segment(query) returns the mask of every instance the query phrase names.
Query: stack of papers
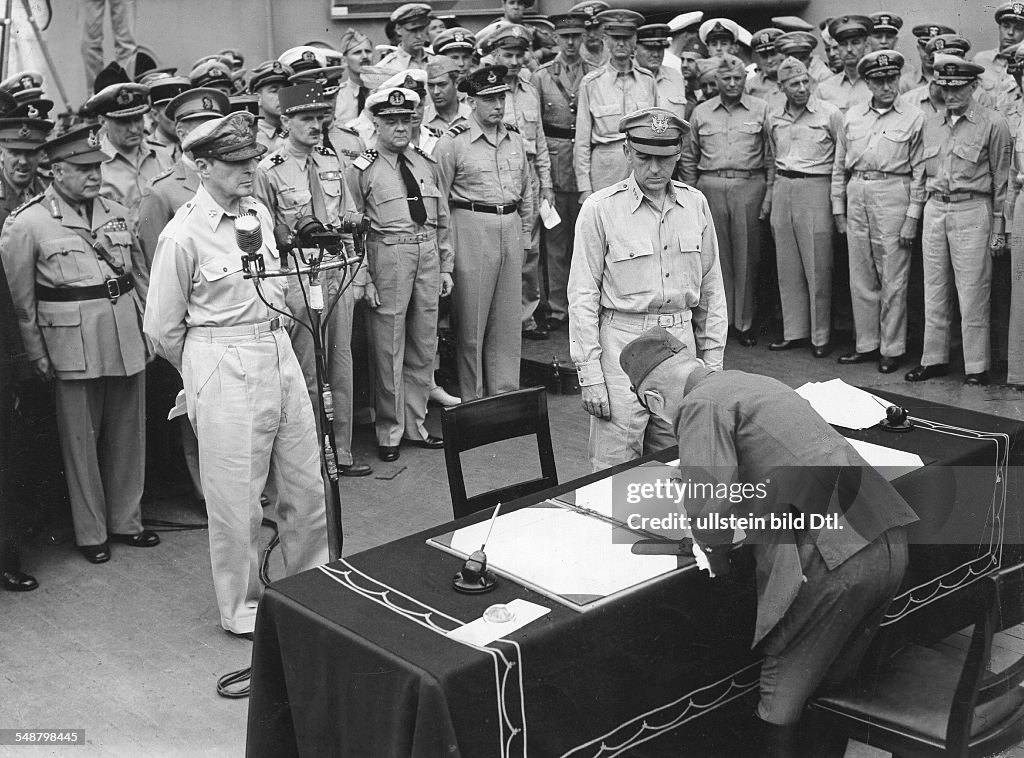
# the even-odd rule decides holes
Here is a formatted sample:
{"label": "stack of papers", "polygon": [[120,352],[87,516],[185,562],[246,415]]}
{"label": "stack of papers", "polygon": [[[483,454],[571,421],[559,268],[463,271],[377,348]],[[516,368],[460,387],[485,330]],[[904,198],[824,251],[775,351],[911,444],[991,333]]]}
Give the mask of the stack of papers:
{"label": "stack of papers", "polygon": [[856,430],[869,428],[879,423],[886,418],[886,409],[891,403],[863,390],[850,385],[838,378],[825,382],[810,382],[796,389],[797,393],[807,400],[818,414],[830,424]]}

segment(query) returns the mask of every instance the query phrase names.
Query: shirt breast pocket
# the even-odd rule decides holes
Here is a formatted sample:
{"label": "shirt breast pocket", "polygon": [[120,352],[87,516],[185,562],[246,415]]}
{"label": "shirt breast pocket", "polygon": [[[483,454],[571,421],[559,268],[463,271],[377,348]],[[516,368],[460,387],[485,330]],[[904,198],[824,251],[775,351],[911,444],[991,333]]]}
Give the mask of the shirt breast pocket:
{"label": "shirt breast pocket", "polygon": [[279,208],[285,213],[297,214],[311,203],[311,192],[306,188],[289,187],[279,189],[277,201]]}
{"label": "shirt breast pocket", "polygon": [[373,206],[382,228],[386,230],[388,226],[408,220],[409,216],[406,189],[391,184],[380,187],[372,187],[369,196],[369,203]]}
{"label": "shirt breast pocket", "polygon": [[607,266],[606,276],[612,290],[623,296],[651,292],[659,276],[657,259],[654,253],[653,243],[648,240],[629,237],[627,232],[613,237],[608,241]]}
{"label": "shirt breast pocket", "polygon": [[703,274],[703,266],[701,250],[702,242],[701,235],[694,230],[684,230],[677,237],[678,251],[670,253],[667,257],[670,278],[675,279],[672,287],[681,289],[685,291],[699,292]]}
{"label": "shirt breast pocket", "polygon": [[438,213],[438,208],[441,198],[440,190],[431,182],[424,182],[421,186],[421,192],[427,212],[428,220],[436,221]]}
{"label": "shirt breast pocket", "polygon": [[929,175],[934,177],[940,173],[940,145],[934,144],[932,145],[925,145],[922,156],[926,165],[926,170]]}
{"label": "shirt breast pocket", "polygon": [[104,233],[108,241],[107,250],[124,268],[129,269],[131,261],[131,252],[132,236],[130,232],[126,231],[109,231]]}
{"label": "shirt breast pocket", "polygon": [[241,256],[223,255],[201,261],[199,266],[202,278],[210,283],[215,283],[234,273],[238,273],[242,270],[241,265]]}
{"label": "shirt breast pocket", "polygon": [[[952,151],[953,155],[960,160],[957,162],[965,162],[974,168],[980,161],[982,149],[980,145],[959,142],[954,144]],[[972,169],[970,173],[975,173]]]}
{"label": "shirt breast pocket", "polygon": [[594,130],[606,136],[618,133],[618,123],[622,115],[622,108],[617,104],[609,104],[607,105],[595,105],[590,108],[595,122]]}
{"label": "shirt breast pocket", "polygon": [[43,259],[51,277],[55,283],[73,285],[94,276],[95,270],[92,260],[94,253],[87,250],[83,240],[76,238],[65,238],[40,242],[40,255]]}

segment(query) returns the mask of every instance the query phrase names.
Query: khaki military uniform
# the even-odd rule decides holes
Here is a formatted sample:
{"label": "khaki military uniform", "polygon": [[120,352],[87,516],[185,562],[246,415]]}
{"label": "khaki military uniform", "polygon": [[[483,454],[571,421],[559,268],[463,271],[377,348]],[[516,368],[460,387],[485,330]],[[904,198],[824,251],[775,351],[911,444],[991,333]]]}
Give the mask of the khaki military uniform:
{"label": "khaki military uniform", "polygon": [[819,100],[830,103],[845,114],[849,108],[871,102],[872,95],[865,79],[861,77],[852,80],[846,72],[842,71],[820,82],[814,94]]}
{"label": "khaki military uniform", "polygon": [[[145,438],[144,413],[147,348],[141,327],[144,280],[136,288],[129,285],[133,272],[141,269],[142,257],[135,239],[127,207],[101,197],[93,201],[91,219],[86,219],[52,187],[8,218],[0,238],[0,250],[29,360],[48,357],[56,376],[57,419],[78,545],[87,546],[103,544],[110,534],[136,534],[142,531],[140,502],[143,493]],[[65,300],[75,289],[96,287],[116,295]]]}
{"label": "khaki military uniform", "polygon": [[835,106],[812,97],[805,108],[795,115],[787,107],[769,114],[769,137],[776,168],[772,192],[771,224],[776,244],[780,298],[783,312],[784,340],[794,340],[810,337],[814,345],[823,346],[830,341],[834,226],[829,193],[835,157],[835,143],[842,128],[842,114]]}
{"label": "khaki military uniform", "polygon": [[924,117],[919,109],[897,102],[892,108],[881,114],[869,105],[852,106],[847,113],[837,140],[831,190],[833,215],[846,215],[850,281],[857,352],[864,353],[879,350],[884,357],[900,357],[906,352],[907,304],[910,250],[900,245],[900,231],[906,218],[921,219],[924,202],[924,185],[922,139]]}
{"label": "khaki military uniform", "polygon": [[625,180],[594,193],[581,207],[568,286],[570,353],[578,371],[581,386],[606,385],[612,419],[590,418],[589,459],[594,472],[676,444],[673,428],[641,407],[618,360],[624,345],[654,325],[668,329],[711,369],[721,369],[728,327],[725,295],[714,223],[708,203],[699,191],[681,182],[672,182],[664,208],[659,210],[646,199],[632,174]]}
{"label": "khaki military uniform", "polygon": [[1007,385],[1024,385],[1024,195],[1021,191],[1024,180],[1024,139],[1019,123],[1017,130],[1013,133],[1014,149],[1014,159],[1011,169],[1006,208],[1006,222],[1011,232],[1010,286],[1011,290],[1007,356],[1008,362]]}
{"label": "khaki military uniform", "polygon": [[457,337],[460,393],[464,401],[518,389],[521,348],[521,294],[522,272],[535,206],[524,141],[514,126],[500,124],[493,137],[484,133],[475,117],[449,128],[433,152],[440,170],[442,194],[449,196],[451,241],[442,240],[441,246],[455,250],[453,306]]}
{"label": "khaki military uniform", "polygon": [[114,147],[107,137],[101,139],[101,149],[112,157],[101,163],[101,174],[102,178],[101,195],[127,207],[131,214],[131,220],[135,220],[143,191],[157,175],[166,170],[171,164],[169,156],[160,153],[155,146],[146,141],[140,146],[136,161],[131,161]]}
{"label": "khaki military uniform", "polygon": [[768,183],[767,173],[774,171],[770,154],[768,135],[768,104],[745,93],[733,106],[727,107],[718,96],[697,106],[692,113],[689,138],[684,138],[681,166],[683,180],[696,186],[706,197],[714,218],[730,325],[741,331],[752,329],[756,306],[756,286],[761,247],[761,225],[759,217]]}
{"label": "khaki military uniform", "polygon": [[[308,157],[297,155],[286,142],[276,151],[265,156],[260,162],[254,185],[254,197],[270,210],[275,224],[285,223],[291,230],[299,218],[311,214],[327,224],[337,224],[345,211],[354,208],[353,200],[344,193],[344,178],[342,164],[330,148],[316,147]],[[351,347],[353,314],[355,302],[351,283],[354,271],[346,278],[341,268],[321,273],[321,284],[324,300],[323,323],[327,337],[323,343],[330,346],[326,354],[328,380],[333,393],[335,416],[333,424],[339,465],[352,465],[353,369]],[[312,337],[301,322],[308,322],[305,300],[298,280],[289,286],[288,305],[296,320],[289,329],[295,354],[302,369],[312,406],[315,412],[319,409],[315,352]],[[307,278],[301,284],[308,290]]]}
{"label": "khaki military uniform", "polygon": [[569,66],[560,55],[553,60],[539,67],[532,79],[540,98],[543,130],[547,141],[551,164],[551,175],[555,198],[555,209],[561,219],[557,226],[544,230],[547,276],[547,303],[550,317],[563,321],[567,318],[568,303],[566,289],[573,246],[574,230],[579,211],[579,193],[573,163],[579,87],[583,77],[593,69],[582,59],[574,66]]}
{"label": "khaki military uniform", "polygon": [[261,118],[256,121],[257,129],[256,136],[257,142],[267,148],[268,152],[276,151],[286,135],[285,129],[274,125],[267,119]]}
{"label": "khaki military uniform", "polygon": [[467,103],[463,102],[459,102],[455,118],[449,122],[438,113],[432,102],[428,102],[425,111],[423,119],[423,127],[433,130],[438,134],[442,133],[455,124],[466,121],[471,116],[471,110]]}
{"label": "khaki military uniform", "polygon": [[680,118],[686,120],[687,108],[686,81],[679,69],[672,69],[663,64],[654,75],[659,106],[673,112]]}
{"label": "khaki military uniform", "polygon": [[583,76],[579,90],[574,151],[574,162],[577,184],[580,191],[594,191],[622,181],[629,173],[622,148],[626,136],[618,131],[619,122],[627,114],[658,104],[656,85],[652,73],[635,65],[623,75],[607,64]]}
{"label": "khaki military uniform", "polygon": [[439,248],[439,239],[449,242],[447,198],[442,196],[437,164],[423,152],[413,147],[403,152],[411,173],[418,183],[428,219],[421,226],[411,218],[407,189],[400,174],[397,154],[380,146],[357,160],[345,178],[356,209],[369,217],[366,275],[359,283],[373,282],[377,290],[381,305],[366,311],[370,349],[376,376],[376,426],[378,446],[398,446],[403,438],[421,440],[429,436],[425,423],[429,390],[432,385],[441,273],[453,273],[454,257],[451,247]]}
{"label": "khaki military uniform", "polygon": [[436,56],[424,51],[422,59],[414,61],[409,53],[400,46],[386,55],[377,63],[378,67],[389,69],[395,72],[401,72],[412,68],[425,69],[427,64]]}
{"label": "khaki military uniform", "polygon": [[[325,498],[314,418],[302,373],[279,315],[260,300],[253,282],[244,279],[232,218],[201,186],[195,197],[181,208],[162,233],[153,265],[153,289],[147,306],[145,329],[157,352],[182,373],[189,419],[197,432],[202,459],[202,483],[207,503],[212,570],[222,627],[237,633],[252,632],[262,587],[259,577],[259,536],[263,513],[259,498],[269,482],[280,497],[276,513],[286,574],[290,575],[328,561]],[[240,212],[255,212],[261,221],[263,241],[261,252],[269,269],[281,265],[272,241],[274,225],[267,209],[249,197],[240,200]],[[286,309],[287,278],[268,278],[261,285],[265,299],[279,309]]]}
{"label": "khaki military uniform", "polygon": [[924,347],[921,364],[925,366],[947,363],[950,349],[950,303],[955,289],[961,311],[965,372],[971,374],[987,371],[990,363],[989,320],[990,312],[991,260],[988,248],[991,233],[1004,231],[1004,209],[1012,149],[1011,138],[1004,117],[972,101],[955,126],[945,112],[928,118],[924,126],[924,152],[927,198],[923,226],[923,262],[925,293],[925,320]]}
{"label": "khaki military uniform", "polygon": [[995,49],[991,49],[978,52],[972,60],[985,68],[985,72],[981,74],[975,96],[979,103],[991,108],[1016,88],[1016,82],[1008,70],[1009,57]]}
{"label": "khaki military uniform", "polygon": [[772,110],[784,107],[785,103],[785,96],[782,92],[777,80],[768,78],[763,71],[757,70],[746,81],[745,94],[764,100]]}

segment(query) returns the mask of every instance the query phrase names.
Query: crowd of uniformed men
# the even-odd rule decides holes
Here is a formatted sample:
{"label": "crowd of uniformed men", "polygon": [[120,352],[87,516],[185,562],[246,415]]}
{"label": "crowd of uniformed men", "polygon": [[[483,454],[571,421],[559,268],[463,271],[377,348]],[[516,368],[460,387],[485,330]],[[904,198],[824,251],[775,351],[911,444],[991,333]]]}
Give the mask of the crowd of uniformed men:
{"label": "crowd of uniformed men", "polygon": [[[272,243],[274,226],[312,215],[330,225],[355,212],[369,218],[364,261],[324,273],[318,283],[327,304],[325,378],[333,390],[337,461],[342,476],[372,472],[351,454],[354,375],[371,374],[379,458],[394,461],[402,444],[441,448],[424,424],[429,398],[446,406],[460,402],[434,383],[439,318],[449,318],[455,337],[459,393],[467,400],[518,388],[521,343],[567,327],[591,424],[591,460],[598,468],[639,454],[648,420],[616,363],[620,346],[653,323],[673,329],[713,368],[720,367],[727,336],[747,348],[779,320],[783,331],[770,351],[807,347],[820,359],[832,353],[835,332],[852,328],[855,344],[839,363],[875,362],[883,374],[897,370],[907,354],[908,298],[918,255],[923,291],[923,352],[908,382],[947,374],[957,300],[967,385],[989,382],[992,290],[1011,296],[1007,384],[1024,390],[1024,241],[1013,225],[1020,186],[1024,3],[1006,2],[995,13],[999,46],[971,55],[972,43],[941,22],[913,27],[919,58],[908,62],[893,48],[904,22],[892,13],[838,16],[816,26],[787,15],[752,34],[733,20],[686,12],[665,24],[592,0],[550,19],[530,12],[531,0],[503,0],[504,17],[475,33],[415,2],[392,12],[385,46],[350,28],[330,43],[310,42],[248,69],[235,49],[203,57],[186,76],[141,55],[101,71],[76,123],[55,131],[40,74],[23,71],[0,83],[0,251],[4,271],[1,328],[4,360],[3,451],[29,451],[47,431],[31,420],[52,385],[57,431],[78,548],[93,563],[110,559],[110,541],[145,547],[160,542],[140,521],[147,443],[167,455],[165,419],[174,417],[196,492],[207,501],[218,600],[226,630],[250,632],[259,590],[254,559],[261,500],[277,503],[289,572],[324,560],[323,492],[317,470],[316,357],[310,331],[279,312],[305,315],[303,286],[280,278],[256,286],[243,278],[234,229],[239,216],[254,215],[263,231],[262,253],[272,266],[283,259]],[[5,589],[30,590],[37,583],[18,566],[16,520],[8,507],[0,535]],[[17,500],[54,460],[18,454],[4,502]],[[353,363],[354,323],[365,335],[368,367]],[[993,262],[1010,249],[1011,283],[992,277]]]}

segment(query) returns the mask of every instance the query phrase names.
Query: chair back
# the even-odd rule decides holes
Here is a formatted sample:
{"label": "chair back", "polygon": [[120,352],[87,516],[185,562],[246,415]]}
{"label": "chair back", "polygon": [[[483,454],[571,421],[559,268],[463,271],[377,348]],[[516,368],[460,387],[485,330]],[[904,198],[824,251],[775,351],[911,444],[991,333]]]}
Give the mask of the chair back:
{"label": "chair back", "polygon": [[[444,409],[442,416],[445,456],[454,517],[458,518],[495,505],[499,502],[507,502],[557,485],[558,481],[549,425],[545,387],[539,386],[479,399]],[[468,497],[460,454],[482,446],[529,435],[536,435],[541,468],[540,477]]]}

